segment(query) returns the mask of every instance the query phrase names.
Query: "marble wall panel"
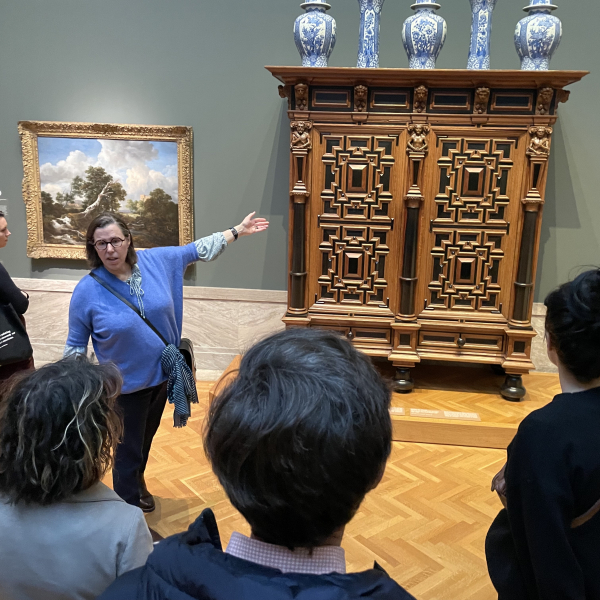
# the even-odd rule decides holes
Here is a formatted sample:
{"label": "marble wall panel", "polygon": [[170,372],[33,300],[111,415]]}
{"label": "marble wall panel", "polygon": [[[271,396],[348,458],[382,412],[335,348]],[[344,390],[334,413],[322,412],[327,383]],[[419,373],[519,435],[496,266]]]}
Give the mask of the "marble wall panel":
{"label": "marble wall panel", "polygon": [[195,346],[203,348],[222,348],[237,349],[239,303],[234,301],[200,300],[184,299],[183,328],[183,336],[191,339]]}
{"label": "marble wall panel", "polygon": [[[218,373],[222,372],[236,355],[244,351],[257,341],[273,333],[285,329],[281,321],[286,309],[286,293],[279,291],[186,287],[184,293],[183,335],[191,339],[194,344],[199,379],[216,379]],[[62,354],[68,331],[68,311],[71,294],[76,282],[55,280],[15,279],[15,283],[30,294],[30,307],[26,315],[28,330],[34,350],[34,358],[38,366],[59,359]],[[547,358],[544,339],[544,327],[545,307],[540,303],[534,303],[532,323],[538,334],[532,343],[532,358],[537,370],[544,372],[556,372],[556,368]]]}
{"label": "marble wall panel", "polygon": [[281,320],[285,313],[288,304],[259,304],[257,303],[239,302],[238,333],[238,347],[244,351],[258,341],[274,333],[285,329],[284,323]]}
{"label": "marble wall panel", "polygon": [[28,331],[32,342],[64,344],[68,334],[68,313],[71,294],[66,292],[30,291],[30,302],[26,317]]}
{"label": "marble wall panel", "polygon": [[[230,363],[236,355],[242,352],[256,340],[284,328],[281,320],[286,308],[286,293],[281,291],[228,289],[220,288],[197,288],[185,286],[184,292],[183,336],[191,339],[194,344],[198,378],[204,380],[215,380]],[[15,279],[15,283],[30,295],[30,307],[26,315],[28,331],[34,350],[34,359],[38,367],[61,358],[68,333],[68,313],[71,294],[76,282],[52,280]],[[92,352],[91,343],[87,351]]]}

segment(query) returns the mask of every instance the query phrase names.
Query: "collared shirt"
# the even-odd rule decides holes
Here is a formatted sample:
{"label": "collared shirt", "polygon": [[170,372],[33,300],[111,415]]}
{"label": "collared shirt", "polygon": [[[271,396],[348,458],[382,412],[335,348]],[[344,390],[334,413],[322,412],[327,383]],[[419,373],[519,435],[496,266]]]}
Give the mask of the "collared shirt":
{"label": "collared shirt", "polygon": [[233,532],[226,550],[227,554],[264,566],[278,569],[285,573],[298,573],[320,575],[333,572],[345,574],[346,570],[345,552],[340,546],[322,546],[311,549],[303,548],[297,548],[292,551],[287,548],[247,537],[237,532]]}

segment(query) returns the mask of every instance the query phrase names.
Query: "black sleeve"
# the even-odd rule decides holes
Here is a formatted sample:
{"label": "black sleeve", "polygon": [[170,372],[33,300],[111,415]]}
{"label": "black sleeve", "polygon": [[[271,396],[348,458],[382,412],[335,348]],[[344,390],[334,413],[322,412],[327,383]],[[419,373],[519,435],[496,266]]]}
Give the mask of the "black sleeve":
{"label": "black sleeve", "polygon": [[21,315],[27,311],[29,304],[29,300],[14,283],[4,266],[0,263],[0,304],[11,304],[17,313]]}
{"label": "black sleeve", "polygon": [[586,597],[583,574],[570,543],[570,523],[574,513],[574,499],[570,481],[571,466],[569,442],[560,433],[560,425],[536,417],[533,413],[523,421],[510,447],[506,470],[507,498],[507,511],[520,568],[529,589],[530,597],[548,600],[578,600]]}

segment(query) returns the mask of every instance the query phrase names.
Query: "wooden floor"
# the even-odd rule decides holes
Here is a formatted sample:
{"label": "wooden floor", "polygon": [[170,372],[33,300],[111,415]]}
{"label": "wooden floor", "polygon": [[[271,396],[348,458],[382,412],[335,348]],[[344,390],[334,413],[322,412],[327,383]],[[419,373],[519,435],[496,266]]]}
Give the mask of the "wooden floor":
{"label": "wooden floor", "polygon": [[[484,552],[485,534],[502,505],[489,488],[491,479],[505,461],[505,450],[413,443],[394,442],[392,454],[383,479],[377,489],[370,493],[346,531],[343,543],[350,572],[371,568],[375,559],[393,577],[419,600],[491,600],[497,597],[487,575]],[[200,403],[186,429],[172,428],[172,408],[168,405],[153,445],[146,478],[149,487],[157,499],[157,510],[146,517],[148,524],[164,536],[184,530],[206,506],[214,509],[225,546],[234,530],[249,534],[249,529],[242,516],[232,507],[204,457],[201,436],[210,383],[198,383]],[[445,391],[441,390],[444,372],[437,369],[427,375],[429,392],[421,385],[414,394],[394,397],[394,404],[407,407],[462,409],[467,406],[488,418],[514,425],[534,408],[547,402],[556,390],[557,376],[529,375],[529,400],[519,405],[497,400],[496,378],[486,382],[473,373],[449,375],[446,371]]]}
{"label": "wooden floor", "polygon": [[[558,375],[534,372],[522,377],[527,393],[521,402],[510,402],[502,398],[499,392],[504,376],[495,375],[488,366],[476,367],[465,367],[450,365],[418,365],[413,371],[415,389],[410,394],[393,394],[392,406],[405,409],[406,416],[392,415],[394,430],[394,439],[398,441],[423,442],[505,449],[513,438],[520,422],[531,412],[547,404],[560,390]],[[410,417],[410,408],[471,413],[477,413],[481,421],[463,421],[448,419],[438,419]]]}
{"label": "wooden floor", "polygon": [[533,372],[523,376],[523,382],[527,392],[521,402],[509,402],[502,398],[499,391],[505,376],[495,375],[487,365],[480,368],[449,365],[424,364],[416,367],[413,371],[413,377],[415,381],[415,389],[410,394],[393,394],[392,406],[478,412],[483,422],[517,425],[532,411],[545,405],[560,391],[558,374]]}

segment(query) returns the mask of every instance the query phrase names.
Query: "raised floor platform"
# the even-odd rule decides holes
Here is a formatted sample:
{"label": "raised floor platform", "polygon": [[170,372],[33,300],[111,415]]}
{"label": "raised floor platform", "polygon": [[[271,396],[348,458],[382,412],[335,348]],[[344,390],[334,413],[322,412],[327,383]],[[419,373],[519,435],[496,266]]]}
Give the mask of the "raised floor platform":
{"label": "raised floor platform", "polygon": [[[498,392],[505,376],[495,375],[489,366],[466,367],[452,365],[422,364],[411,370],[416,388],[409,394],[393,394],[391,411],[394,441],[505,449],[513,438],[521,421],[531,412],[547,404],[560,390],[558,374],[534,372],[522,377],[527,393],[523,400],[517,403],[504,400]],[[241,357],[237,356],[210,391],[210,399],[235,374]],[[394,372],[383,367],[383,374],[391,378]]]}
{"label": "raised floor platform", "polygon": [[[505,376],[495,375],[488,366],[466,367],[439,365],[419,365],[411,371],[416,388],[409,394],[392,394],[392,411],[393,435],[395,441],[415,442],[503,449],[507,447],[517,430],[519,423],[531,412],[549,403],[560,390],[558,374],[534,372],[522,377],[527,393],[521,402],[508,402],[498,393]],[[433,418],[421,416],[410,416],[410,409],[459,413],[448,418]],[[394,414],[397,408],[404,408],[405,416]],[[475,413],[480,420],[472,420]]]}

